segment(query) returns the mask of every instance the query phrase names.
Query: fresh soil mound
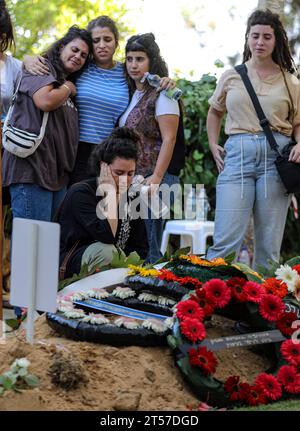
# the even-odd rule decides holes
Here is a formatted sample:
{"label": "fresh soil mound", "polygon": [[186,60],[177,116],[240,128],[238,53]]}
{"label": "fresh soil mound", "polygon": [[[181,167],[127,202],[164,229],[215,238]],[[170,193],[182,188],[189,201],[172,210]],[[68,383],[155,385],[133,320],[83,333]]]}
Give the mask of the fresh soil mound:
{"label": "fresh soil mound", "polygon": [[[124,411],[147,410],[161,411],[174,410],[186,410],[188,405],[196,408],[199,402],[182,378],[179,369],[175,366],[171,349],[167,347],[115,347],[92,343],[73,341],[59,336],[47,325],[45,316],[41,316],[36,322],[35,345],[31,346],[25,343],[23,331],[18,331],[15,336],[0,344],[0,373],[7,371],[15,358],[26,357],[31,363],[29,371],[40,378],[41,383],[38,388],[20,393],[6,391],[0,401],[0,410],[69,410],[73,411],[84,410],[107,411],[120,410]],[[222,380],[231,374],[238,374],[247,381],[266,369],[268,365],[257,355],[244,349],[229,349],[217,352],[219,365],[217,377]],[[232,334],[232,323],[227,319],[214,316],[208,332],[210,337],[218,337]],[[75,368],[78,372],[71,376],[69,371]]]}

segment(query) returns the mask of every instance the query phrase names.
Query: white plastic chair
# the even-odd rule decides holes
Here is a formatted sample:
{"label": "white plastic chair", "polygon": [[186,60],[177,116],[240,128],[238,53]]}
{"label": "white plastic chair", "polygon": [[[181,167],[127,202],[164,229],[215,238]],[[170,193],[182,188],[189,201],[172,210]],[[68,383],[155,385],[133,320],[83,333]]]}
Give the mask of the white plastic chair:
{"label": "white plastic chair", "polygon": [[206,252],[207,239],[209,236],[213,236],[214,230],[214,221],[182,220],[172,220],[167,222],[164,229],[160,251],[163,255],[167,248],[168,243],[170,234],[180,235],[180,248],[184,247],[191,246],[192,253],[197,254],[205,254]]}

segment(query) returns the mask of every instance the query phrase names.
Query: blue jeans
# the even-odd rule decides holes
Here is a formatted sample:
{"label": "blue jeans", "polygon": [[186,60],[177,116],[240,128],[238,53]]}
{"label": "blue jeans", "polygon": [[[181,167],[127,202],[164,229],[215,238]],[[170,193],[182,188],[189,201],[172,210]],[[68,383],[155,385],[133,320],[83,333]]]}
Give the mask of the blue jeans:
{"label": "blue jeans", "polygon": [[[224,169],[219,175],[217,182],[217,194],[215,220],[214,245],[207,251],[207,258],[224,257],[233,252],[238,254],[252,214],[254,222],[254,257],[253,266],[256,270],[258,265],[268,267],[268,260],[279,261],[280,251],[288,208],[290,203],[290,197],[286,193],[275,166],[276,153],[272,151],[263,132],[258,134],[237,134],[229,137],[224,147],[226,151]],[[273,133],[280,150],[288,143],[289,138],[278,133]]]}
{"label": "blue jeans", "polygon": [[[146,263],[154,263],[162,257],[160,250],[161,242],[162,238],[165,219],[161,218],[156,219],[151,216],[151,212],[149,209],[148,213],[148,217],[145,221],[146,228],[147,232],[149,251],[146,259]],[[164,185],[174,186],[179,184],[179,177],[168,173],[166,173],[161,183],[160,187]],[[159,195],[160,198],[165,204],[168,208],[174,202],[176,193],[171,192],[171,194],[165,193],[160,190]]]}
{"label": "blue jeans", "polygon": [[63,199],[66,192],[66,187],[64,187],[58,191],[50,191],[37,185],[24,183],[20,184],[14,184],[10,186],[11,204],[13,215],[13,217],[17,217],[36,220],[47,221],[51,221],[55,213]]}

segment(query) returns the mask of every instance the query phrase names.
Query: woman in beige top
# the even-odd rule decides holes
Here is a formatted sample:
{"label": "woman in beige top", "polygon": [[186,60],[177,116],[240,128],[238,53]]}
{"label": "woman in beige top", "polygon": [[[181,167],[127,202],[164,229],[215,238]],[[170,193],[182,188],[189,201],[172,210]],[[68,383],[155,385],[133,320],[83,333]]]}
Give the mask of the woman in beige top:
{"label": "woman in beige top", "polygon": [[[268,266],[268,260],[279,261],[281,244],[290,197],[286,193],[275,166],[276,153],[272,151],[258,120],[254,107],[240,76],[235,70],[231,69],[223,74],[211,99],[207,122],[209,145],[219,171],[217,186],[217,195],[214,244],[208,251],[207,256],[210,259],[218,256],[223,257],[233,252],[237,254],[240,248],[252,214],[254,221],[254,269],[259,265]],[[300,163],[300,83],[295,75],[296,69],[289,50],[287,36],[278,15],[268,11],[255,10],[249,18],[246,33],[243,60],[247,67],[249,76],[265,114],[269,121],[279,148],[282,149],[289,141],[293,133],[297,143],[290,154],[290,160]],[[227,111],[225,130],[229,137],[224,147],[218,145],[221,121]]]}

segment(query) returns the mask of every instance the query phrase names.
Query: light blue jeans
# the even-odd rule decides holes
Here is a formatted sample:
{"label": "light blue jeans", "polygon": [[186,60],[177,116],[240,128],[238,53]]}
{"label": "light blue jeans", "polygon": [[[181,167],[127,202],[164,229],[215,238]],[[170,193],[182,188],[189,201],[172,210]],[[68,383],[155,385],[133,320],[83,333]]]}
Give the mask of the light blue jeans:
{"label": "light blue jeans", "polygon": [[22,184],[14,184],[9,187],[11,198],[11,204],[13,215],[13,217],[17,217],[36,220],[47,221],[51,221],[64,197],[66,192],[66,187],[64,187],[58,191],[50,191],[35,184],[20,183]]}
{"label": "light blue jeans", "polygon": [[[149,251],[145,263],[154,263],[162,257],[160,250],[161,243],[165,221],[163,218],[153,218],[151,211],[149,209],[148,213],[148,217],[145,221],[146,228],[148,240]],[[173,186],[172,189],[171,194],[165,193],[160,191],[159,196],[164,203],[168,207],[173,204],[177,194],[178,190],[174,191],[176,189],[176,185],[179,185],[179,177],[168,173],[166,173],[161,183],[160,187],[164,185]]]}
{"label": "light blue jeans", "polygon": [[[252,214],[254,222],[254,256],[253,267],[257,270],[257,265],[268,266],[268,260],[279,261],[280,251],[290,199],[290,195],[286,194],[284,187],[277,172],[275,164],[276,154],[270,147],[264,133],[258,134],[241,134],[231,135],[226,142],[225,147],[226,153],[224,162],[224,169],[219,175],[217,182],[217,194],[215,220],[214,245],[207,251],[207,258],[224,257],[233,252],[238,254]],[[280,150],[289,142],[289,138],[278,133],[273,133]]]}

